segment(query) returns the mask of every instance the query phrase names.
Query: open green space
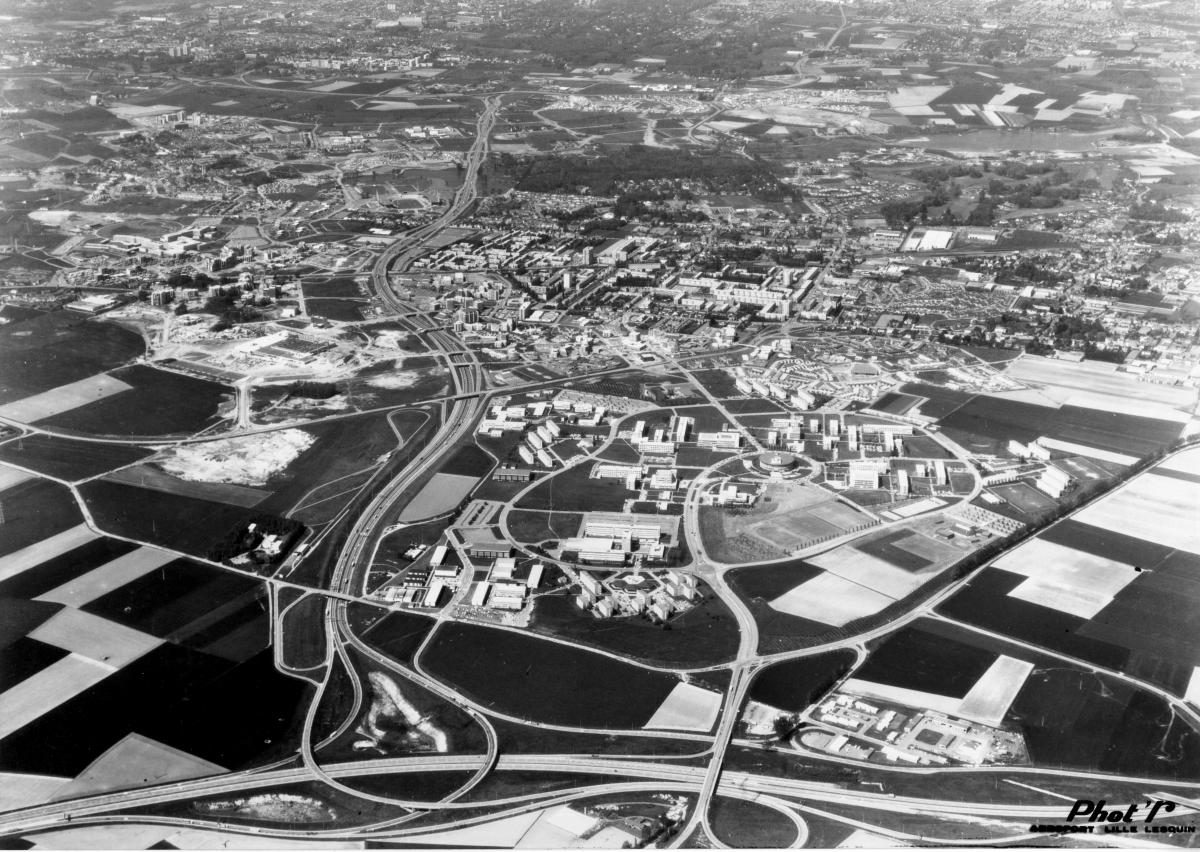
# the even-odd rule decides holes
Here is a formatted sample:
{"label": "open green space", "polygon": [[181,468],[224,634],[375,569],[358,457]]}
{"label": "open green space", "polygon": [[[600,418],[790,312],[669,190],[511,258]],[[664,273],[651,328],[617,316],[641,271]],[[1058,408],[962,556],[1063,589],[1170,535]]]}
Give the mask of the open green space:
{"label": "open green space", "polygon": [[516,503],[514,508],[549,510],[559,512],[617,511],[623,510],[625,500],[636,496],[635,492],[627,490],[623,481],[612,479],[592,479],[589,474],[594,464],[583,462],[542,480]]}
{"label": "open green space", "polygon": [[423,669],[447,685],[464,693],[482,706],[524,719],[568,726],[616,729],[639,728],[645,724],[679,681],[669,673],[652,671],[580,648],[512,631],[454,622],[442,624],[419,659]]}
{"label": "open green space", "polygon": [[297,670],[313,669],[323,664],[326,652],[324,617],[328,601],[320,595],[308,595],[286,609],[281,619],[279,631],[282,640],[281,657],[283,664]]}
{"label": "open green space", "polygon": [[533,544],[549,540],[559,540],[575,536],[578,532],[583,515],[577,512],[549,512],[537,510],[511,510],[507,517],[507,528],[510,535],[520,543]]}
{"label": "open green space", "polygon": [[721,842],[733,848],[760,848],[764,849],[787,848],[798,838],[796,824],[772,808],[754,802],[723,796],[715,796],[710,806],[709,821],[713,831]]}

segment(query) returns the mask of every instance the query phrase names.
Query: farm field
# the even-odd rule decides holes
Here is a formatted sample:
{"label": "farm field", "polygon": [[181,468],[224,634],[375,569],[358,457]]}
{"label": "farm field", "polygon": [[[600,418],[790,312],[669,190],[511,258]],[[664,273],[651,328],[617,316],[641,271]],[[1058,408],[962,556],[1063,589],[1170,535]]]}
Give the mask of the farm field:
{"label": "farm field", "polygon": [[360,633],[361,637],[393,660],[410,665],[413,656],[435,624],[434,619],[411,612],[395,611],[381,617]]}
{"label": "farm field", "polygon": [[759,650],[763,653],[781,652],[811,645],[821,637],[832,637],[836,631],[829,624],[774,608],[769,604],[794,588],[825,573],[800,559],[776,564],[735,568],[726,573],[725,578],[750,609],[758,626],[760,635]]}
{"label": "farm field", "polygon": [[422,668],[442,682],[460,690],[485,707],[520,718],[560,725],[616,729],[643,727],[679,681],[674,675],[656,672],[583,650],[509,631],[458,623],[446,623],[441,626],[419,660]]}
{"label": "farm field", "polygon": [[130,390],[131,386],[105,373],[100,373],[0,406],[0,416],[23,423],[34,423]]}
{"label": "farm field", "polygon": [[235,527],[246,522],[256,514],[254,510],[187,496],[154,491],[123,483],[103,480],[94,480],[79,487],[98,527],[107,532],[171,548],[192,555],[206,558],[212,548]]}
{"label": "farm field", "polygon": [[661,729],[704,732],[711,730],[717,719],[722,701],[722,693],[709,690],[687,683],[678,683],[650,719],[643,727],[649,729]]}
{"label": "farm field", "polygon": [[6,365],[0,379],[0,404],[5,404],[120,367],[144,353],[144,344],[140,335],[112,323],[90,320],[81,315],[65,311],[45,312],[5,307],[2,315],[11,321],[0,325],[0,361]]}
{"label": "farm field", "polygon": [[46,547],[43,541],[83,523],[83,517],[70,491],[63,486],[43,479],[28,479],[3,491],[5,521],[0,539],[0,557],[6,557],[0,564],[0,577],[9,574],[20,560],[15,554],[27,547],[34,550]]}
{"label": "farm field", "polygon": [[1006,454],[1009,439],[1027,443],[1042,435],[1108,452],[1138,457],[1146,456],[1174,441],[1182,430],[1182,424],[1176,421],[1068,405],[1057,409],[978,395],[940,420],[939,425],[948,436],[973,452]]}
{"label": "farm field", "polygon": [[591,646],[655,665],[694,667],[719,664],[731,660],[736,653],[738,640],[735,618],[729,608],[705,586],[700,587],[704,600],[685,613],[672,618],[670,631],[639,617],[596,619],[576,607],[571,597],[564,592],[538,596],[531,625],[533,631]]}
{"label": "farm field", "polygon": [[[0,771],[32,772],[73,778],[86,770],[78,789],[99,789],[145,783],[121,770],[138,754],[157,754],[161,771],[174,772],[205,765],[230,768],[251,761],[268,749],[265,741],[284,742],[304,686],[274,671],[270,649],[264,587],[255,580],[129,543],[88,534],[56,544],[50,542],[12,571],[6,561],[0,592],[0,659],[6,663],[0,702],[4,709],[4,746],[0,751]],[[8,669],[7,661],[20,657],[21,668]]]}
{"label": "farm field", "polygon": [[815,701],[849,671],[855,660],[855,654],[849,650],[838,650],[776,663],[763,669],[755,676],[748,694],[750,699],[787,711],[799,711]]}
{"label": "farm field", "polygon": [[[1034,766],[1060,766],[1121,774],[1184,778],[1200,778],[1200,734],[1174,715],[1166,701],[1126,683],[954,625],[923,618],[885,640],[875,653],[883,653],[883,662],[862,667],[844,687],[849,691],[869,676],[890,682],[898,691],[892,699],[904,702],[903,695],[923,706],[945,704],[944,712],[980,711],[978,720],[1022,730]],[[967,680],[962,671],[979,676],[959,701],[947,692],[962,692]],[[911,663],[919,647],[923,668],[913,671]],[[887,656],[907,661],[904,666],[887,666]],[[938,687],[939,678],[954,678],[952,687]],[[928,693],[911,687],[922,685],[933,688]],[[892,641],[900,645],[889,650]]]}
{"label": "farm field", "polygon": [[192,433],[217,422],[219,405],[232,397],[232,390],[216,383],[143,365],[135,365],[114,372],[111,376],[131,386],[131,390],[43,419],[39,425],[83,433],[126,436]]}
{"label": "farm field", "polygon": [[1200,484],[1162,474],[1196,464],[1197,450],[1189,450],[1172,457],[1166,466],[1143,473],[1000,558],[939,608],[946,615],[1137,677],[1182,696],[1200,688],[1200,654],[1193,639],[1200,627],[1200,551],[1190,508],[1200,495]]}
{"label": "farm field", "polygon": [[0,445],[0,461],[7,461],[45,475],[71,481],[97,475],[141,460],[153,454],[150,450],[127,445],[91,443],[39,434],[32,434]]}

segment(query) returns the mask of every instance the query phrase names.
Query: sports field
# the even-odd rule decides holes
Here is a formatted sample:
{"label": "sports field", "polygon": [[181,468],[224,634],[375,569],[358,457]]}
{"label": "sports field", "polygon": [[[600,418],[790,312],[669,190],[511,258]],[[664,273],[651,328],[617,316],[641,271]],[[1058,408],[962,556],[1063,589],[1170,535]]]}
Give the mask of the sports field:
{"label": "sports field", "polygon": [[0,416],[24,423],[32,423],[94,402],[101,399],[132,389],[130,385],[107,374],[102,373],[0,406]]}
{"label": "sports field", "polygon": [[442,473],[436,473],[402,510],[398,520],[402,522],[414,521],[435,516],[454,509],[466,498],[479,482],[479,477]]}
{"label": "sports field", "polygon": [[720,709],[722,697],[721,693],[704,689],[688,683],[677,684],[663,703],[643,727],[706,732],[710,730],[715,722]]}
{"label": "sports field", "polygon": [[176,555],[150,547],[141,547],[102,565],[38,597],[37,600],[63,604],[73,607],[80,607],[173,561]]}
{"label": "sports field", "polygon": [[875,614],[894,602],[894,599],[871,589],[865,588],[845,578],[826,572],[797,586],[769,603],[771,608],[784,613],[828,625],[840,627],[854,620]]}
{"label": "sports field", "polygon": [[994,563],[995,567],[1027,578],[1008,594],[1013,597],[1086,619],[1092,618],[1107,606],[1121,590],[1138,576],[1133,566],[1040,539],[1035,538],[1006,553]]}
{"label": "sports field", "polygon": [[1021,512],[1028,515],[1036,515],[1056,505],[1055,501],[1047,495],[1026,483],[1018,481],[991,486],[988,491],[1001,498]]}

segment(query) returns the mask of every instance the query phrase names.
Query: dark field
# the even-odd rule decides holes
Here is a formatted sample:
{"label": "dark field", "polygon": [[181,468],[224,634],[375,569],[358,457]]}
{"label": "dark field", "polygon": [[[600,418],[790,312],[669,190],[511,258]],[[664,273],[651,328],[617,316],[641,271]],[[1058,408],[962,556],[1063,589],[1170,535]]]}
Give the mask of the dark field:
{"label": "dark field", "polygon": [[302,285],[302,289],[306,298],[323,297],[340,297],[359,298],[364,295],[361,288],[354,280],[354,276],[346,275],[342,276],[330,276],[318,281],[305,281]]}
{"label": "dark field", "polygon": [[168,494],[110,481],[95,480],[80,486],[80,492],[86,501],[98,527],[115,534],[156,544],[193,555],[207,558],[210,549],[238,525],[245,523],[259,511],[173,494]]}
{"label": "dark field", "polygon": [[67,488],[47,480],[31,479],[5,490],[3,503],[4,511],[4,522],[0,539],[0,556],[19,550],[81,523],[83,518],[73,496]]}
{"label": "dark field", "polygon": [[0,692],[5,691],[68,655],[66,650],[26,637],[22,637],[9,644],[0,647]]}
{"label": "dark field", "polygon": [[594,754],[617,755],[651,755],[681,758],[706,753],[712,744],[697,740],[637,736],[626,734],[593,734],[540,728],[497,718],[490,718],[499,738],[501,754]]}
{"label": "dark field", "polygon": [[901,530],[863,538],[854,542],[854,548],[888,562],[908,571],[918,571],[932,564],[932,561],[897,546],[897,542],[901,542],[914,535],[907,531]]}
{"label": "dark field", "polygon": [[465,476],[483,477],[488,475],[495,463],[493,458],[473,444],[469,444],[459,448],[449,460],[439,468],[439,472],[449,474]]}
{"label": "dark field", "polygon": [[575,536],[578,531],[583,517],[582,513],[568,512],[549,512],[529,510],[512,510],[507,517],[507,530],[517,540],[524,543],[535,543],[547,540],[558,540]]}
{"label": "dark field", "polygon": [[515,504],[515,508],[552,510],[562,512],[607,511],[622,511],[625,500],[635,495],[626,489],[623,481],[612,479],[592,479],[588,477],[593,465],[589,463],[584,463],[542,480]]}
{"label": "dark field", "polygon": [[851,650],[839,650],[786,661],[769,666],[757,674],[749,690],[749,698],[784,710],[798,711],[815,701],[828,690],[849,671],[857,656]]}
{"label": "dark field", "polygon": [[23,638],[30,632],[63,608],[58,604],[0,596],[0,647],[5,647]]}
{"label": "dark field", "polygon": [[39,425],[90,434],[127,436],[148,435],[191,434],[217,422],[218,408],[223,401],[232,398],[232,389],[212,382],[143,365],[133,365],[110,374],[134,388],[39,421]]}
{"label": "dark field", "polygon": [[576,607],[572,598],[564,593],[538,597],[532,626],[534,631],[582,643],[655,665],[690,667],[714,665],[730,661],[737,653],[738,636],[735,618],[726,605],[705,586],[700,590],[705,599],[687,612],[670,620],[669,630],[638,616],[598,619]]}
{"label": "dark field", "polygon": [[882,645],[871,652],[863,666],[855,672],[855,677],[881,684],[959,698],[963,697],[996,659],[996,654],[954,638],[956,631],[948,631],[935,622],[923,620],[920,627],[908,626],[887,638]]}
{"label": "dark field", "polygon": [[263,651],[239,664],[171,644],[164,644],[67,702],[60,705],[5,739],[0,755],[3,771],[74,776],[128,733],[136,732],[230,769],[250,765],[273,744],[285,740],[304,709],[304,685],[275,671],[270,650]]}
{"label": "dark field", "polygon": [[735,380],[727,371],[716,369],[709,370],[699,370],[692,373],[692,377],[699,382],[715,396],[719,398],[739,396],[740,394],[735,385]]}
{"label": "dark field", "polygon": [[281,658],[284,665],[300,670],[311,669],[322,665],[325,661],[326,645],[323,618],[326,611],[327,600],[319,595],[308,595],[284,611],[280,625],[280,634],[282,638]]}
{"label": "dark field", "polygon": [[366,299],[347,299],[316,297],[308,297],[305,301],[308,313],[313,316],[323,317],[331,320],[347,322],[357,322],[364,319],[363,309],[367,307],[368,303]]}
{"label": "dark field", "polygon": [[993,447],[1005,450],[1010,439],[1027,442],[1043,435],[1111,451],[1143,457],[1168,444],[1177,438],[1182,428],[1178,423],[1065,405],[1057,409],[979,395],[939,422],[940,427],[950,436],[970,449]]}
{"label": "dark field", "polygon": [[538,639],[511,631],[458,623],[444,623],[420,659],[424,669],[447,685],[457,688],[482,705],[521,718],[561,725],[617,729],[642,727],[678,682],[674,676],[626,664],[588,651]]}
{"label": "dark field", "polygon": [[905,414],[922,401],[918,396],[895,392],[887,392],[870,406],[876,410],[892,414],[901,415]]}
{"label": "dark field", "polygon": [[128,445],[91,443],[37,434],[33,434],[16,441],[0,445],[0,460],[11,462],[49,476],[72,481],[100,474],[138,461],[152,455],[152,451]]}
{"label": "dark field", "polygon": [[776,401],[758,398],[748,398],[736,400],[728,400],[723,403],[724,407],[733,414],[783,413],[786,409]]}
{"label": "dark field", "polygon": [[81,315],[65,311],[43,312],[5,308],[3,315],[12,320],[0,326],[0,362],[6,366],[0,376],[0,403],[6,403],[121,366],[144,352],[144,345],[140,335],[111,323],[89,321]]}
{"label": "dark field", "polygon": [[788,848],[797,838],[797,828],[788,818],[771,808],[753,802],[721,796],[713,798],[709,816],[710,824],[718,840],[733,848]]}
{"label": "dark field", "polygon": [[374,620],[370,626],[359,632],[359,636],[391,659],[407,665],[411,663],[413,656],[435,624],[434,620],[428,617],[405,611],[395,611],[389,613],[381,619]]}

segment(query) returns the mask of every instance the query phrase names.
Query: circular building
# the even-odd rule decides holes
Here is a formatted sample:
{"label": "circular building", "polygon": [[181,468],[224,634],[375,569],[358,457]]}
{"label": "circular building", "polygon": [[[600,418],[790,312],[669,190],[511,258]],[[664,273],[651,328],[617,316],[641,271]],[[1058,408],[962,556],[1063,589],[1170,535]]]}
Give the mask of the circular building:
{"label": "circular building", "polygon": [[799,465],[799,461],[796,456],[791,453],[779,451],[772,451],[760,455],[757,459],[757,466],[762,470],[769,473],[788,473],[796,470]]}

